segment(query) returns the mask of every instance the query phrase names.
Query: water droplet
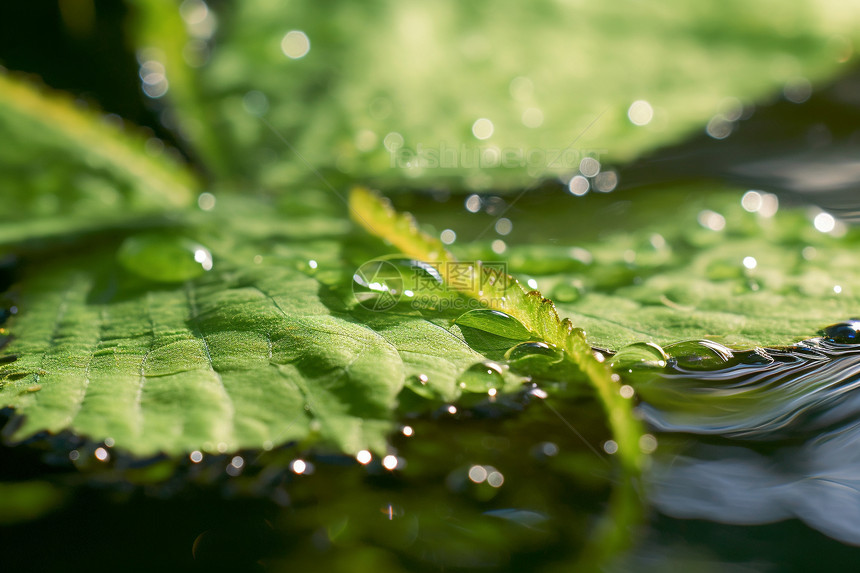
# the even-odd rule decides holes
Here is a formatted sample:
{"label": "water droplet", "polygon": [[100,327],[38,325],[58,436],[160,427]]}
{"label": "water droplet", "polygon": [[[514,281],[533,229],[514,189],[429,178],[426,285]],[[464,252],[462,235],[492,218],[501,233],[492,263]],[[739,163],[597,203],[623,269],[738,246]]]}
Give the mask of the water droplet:
{"label": "water droplet", "polygon": [[836,228],[836,220],[832,215],[826,212],[821,212],[814,217],[813,224],[816,230],[823,233],[830,233]]}
{"label": "water droplet", "polygon": [[405,141],[403,137],[400,133],[396,132],[389,132],[383,140],[383,144],[386,149],[390,152],[394,152],[403,147]]}
{"label": "water droplet", "polygon": [[486,361],[472,366],[463,372],[458,380],[459,386],[467,392],[486,393],[491,389],[497,388],[503,385],[504,381],[502,367],[497,363]]}
{"label": "water droplet", "polygon": [[468,474],[469,479],[474,483],[478,484],[483,482],[487,479],[488,474],[487,470],[482,466],[478,465],[474,465],[469,469]]}
{"label": "water droplet", "polygon": [[604,193],[608,193],[614,190],[618,184],[618,174],[614,171],[606,171],[598,174],[594,179],[594,190]]}
{"label": "water droplet", "polygon": [[554,288],[551,292],[551,297],[558,302],[573,302],[579,299],[581,295],[581,289],[576,285],[568,283],[561,283]]}
{"label": "water droplet", "polygon": [[201,210],[207,211],[211,211],[215,207],[216,203],[216,198],[213,194],[206,192],[202,192],[198,197],[198,205]]}
{"label": "water droplet", "polygon": [[721,114],[718,114],[711,118],[706,128],[706,133],[712,138],[720,140],[727,138],[732,132],[734,128],[734,123]]}
{"label": "water droplet", "polygon": [[576,196],[583,196],[589,191],[590,183],[588,179],[581,175],[577,175],[572,177],[568,184],[568,189],[570,193]]}
{"label": "water droplet", "polygon": [[306,472],[307,468],[307,464],[304,460],[300,459],[294,459],[290,464],[290,470],[296,474],[300,475]]}
{"label": "water droplet", "polygon": [[305,56],[310,51],[310,41],[307,35],[303,31],[293,30],[287,33],[283,38],[281,42],[281,48],[283,53],[290,59],[299,59]]}
{"label": "water droplet", "polygon": [[783,91],[785,98],[792,103],[804,103],[809,99],[812,93],[812,85],[805,77],[797,77],[786,82]]}
{"label": "water droplet", "polygon": [[849,320],[828,326],[820,332],[829,341],[841,344],[860,344],[860,320],[856,319],[849,319]]}
{"label": "water droplet", "polygon": [[526,127],[533,128],[538,128],[544,123],[544,114],[540,108],[530,107],[525,110],[522,115],[521,120]]}
{"label": "water droplet", "polygon": [[699,341],[688,341],[671,344],[664,349],[671,359],[673,365],[686,370],[706,370],[723,367],[735,357],[730,349],[716,342],[705,340]]}
{"label": "water droplet", "polygon": [[748,212],[756,212],[763,206],[763,198],[760,192],[753,190],[749,190],[742,196],[741,203],[742,207]]}
{"label": "water droplet", "polygon": [[533,376],[539,376],[557,370],[564,357],[564,352],[543,342],[525,342],[516,345],[506,352],[505,357],[511,369],[516,372]]}
{"label": "water droplet", "polygon": [[473,123],[472,132],[477,139],[484,140],[489,138],[493,135],[494,127],[492,121],[486,118],[480,118]]}
{"label": "water droplet", "polygon": [[539,449],[542,454],[548,457],[556,456],[559,452],[559,447],[555,443],[551,442],[544,442],[539,445]]}
{"label": "water droplet", "polygon": [[542,389],[538,388],[533,388],[529,391],[529,395],[533,396],[540,399],[547,399],[548,397],[548,393]]}
{"label": "water droplet", "polygon": [[533,338],[531,334],[521,322],[515,318],[501,311],[486,309],[475,309],[467,312],[456,319],[455,323],[459,325],[473,328],[506,338],[523,341]]}
{"label": "water droplet", "polygon": [[632,103],[629,108],[627,114],[629,119],[634,125],[641,126],[647,125],[653,118],[654,113],[651,104],[644,100],[637,100]]}
{"label": "water droplet", "polygon": [[724,229],[726,225],[726,220],[724,216],[711,210],[702,210],[699,214],[697,219],[700,225],[708,229],[715,231],[720,231]]}
{"label": "water droplet", "polygon": [[142,234],[129,237],[122,243],[117,253],[117,259],[123,267],[137,275],[150,280],[161,282],[182,282],[199,276],[212,268],[212,256],[209,250],[190,239],[162,234]]}
{"label": "water droplet", "polygon": [[496,222],[494,227],[496,232],[500,235],[508,235],[512,231],[513,225],[509,219],[505,218],[501,218]]}
{"label": "water droplet", "polygon": [[650,342],[644,343],[635,343],[627,346],[619,350],[616,354],[612,356],[609,363],[612,368],[625,371],[633,369],[655,369],[664,368],[668,362],[669,358],[665,351],[657,344]]}
{"label": "water droplet", "polygon": [[600,169],[600,164],[598,160],[592,157],[586,157],[581,160],[579,167],[580,172],[586,177],[595,177],[599,173]]}
{"label": "water droplet", "polygon": [[252,116],[261,117],[265,115],[269,108],[269,104],[267,96],[261,92],[256,90],[253,90],[246,93],[243,97],[243,106],[246,112]]}
{"label": "water droplet", "polygon": [[480,196],[476,194],[472,194],[466,199],[465,203],[465,207],[469,212],[474,213],[479,212],[482,206],[482,202]]}
{"label": "water droplet", "polygon": [[400,267],[399,261],[376,259],[362,264],[355,272],[353,276],[353,293],[357,303],[368,310],[383,311],[390,309],[398,303],[404,290],[405,279]]}
{"label": "water droplet", "polygon": [[554,361],[560,361],[563,357],[562,351],[543,342],[535,341],[537,342],[526,342],[518,344],[507,351],[505,358],[512,361],[539,356],[549,358]]}
{"label": "water droplet", "polygon": [[502,473],[497,471],[492,471],[488,474],[486,482],[492,487],[497,488],[502,486],[504,482],[504,477]]}
{"label": "water droplet", "polygon": [[641,451],[646,454],[651,454],[657,449],[658,443],[656,438],[651,434],[645,434],[640,437],[639,442],[639,446]]}

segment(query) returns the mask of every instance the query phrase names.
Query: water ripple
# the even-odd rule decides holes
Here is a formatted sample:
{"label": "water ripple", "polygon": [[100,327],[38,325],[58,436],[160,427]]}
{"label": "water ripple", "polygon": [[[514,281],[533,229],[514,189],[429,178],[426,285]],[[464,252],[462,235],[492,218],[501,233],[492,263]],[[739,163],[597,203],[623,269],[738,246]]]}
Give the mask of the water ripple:
{"label": "water ripple", "polygon": [[[762,524],[794,518],[843,543],[860,545],[860,391],[860,347],[852,330],[847,338],[833,335],[840,328],[860,326],[855,320],[825,330],[822,337],[804,341],[792,347],[731,353],[722,367],[700,370],[689,358],[670,360],[666,367],[655,372],[630,372],[642,402],[639,408],[645,420],[664,435],[649,476],[648,498],[662,513],[679,518],[693,518],[740,525]],[[709,439],[691,439],[695,434]]]}
{"label": "water ripple", "polygon": [[663,371],[633,384],[643,401],[640,410],[647,422],[660,431],[716,435],[749,440],[773,440],[815,433],[860,413],[860,396],[855,391],[860,385],[860,345],[831,342],[823,337],[805,341],[787,349],[761,349],[736,354],[724,369],[692,372],[671,362]]}

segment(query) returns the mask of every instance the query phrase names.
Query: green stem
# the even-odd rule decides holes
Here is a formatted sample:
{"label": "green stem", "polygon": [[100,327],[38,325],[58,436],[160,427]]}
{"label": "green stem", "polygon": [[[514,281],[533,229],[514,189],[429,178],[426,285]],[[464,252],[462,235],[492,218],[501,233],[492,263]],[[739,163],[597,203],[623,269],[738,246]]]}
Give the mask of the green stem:
{"label": "green stem", "polygon": [[[618,446],[618,457],[625,471],[633,477],[642,471],[644,457],[639,446],[639,440],[643,433],[642,425],[633,415],[631,400],[623,397],[608,365],[599,359],[588,344],[583,331],[574,327],[570,320],[560,318],[552,301],[546,299],[537,291],[527,291],[514,279],[490,281],[491,272],[483,268],[478,260],[472,267],[474,288],[462,292],[486,306],[500,307],[508,314],[518,320],[541,340],[564,351],[565,355],[585,376],[593,387],[606,415],[611,433]],[[448,263],[457,260],[440,241],[420,231],[412,215],[396,212],[386,200],[365,188],[354,188],[350,194],[350,206],[354,219],[369,232],[386,240],[407,256],[427,262]],[[450,282],[447,274],[449,265],[442,263],[439,267],[445,281]]]}

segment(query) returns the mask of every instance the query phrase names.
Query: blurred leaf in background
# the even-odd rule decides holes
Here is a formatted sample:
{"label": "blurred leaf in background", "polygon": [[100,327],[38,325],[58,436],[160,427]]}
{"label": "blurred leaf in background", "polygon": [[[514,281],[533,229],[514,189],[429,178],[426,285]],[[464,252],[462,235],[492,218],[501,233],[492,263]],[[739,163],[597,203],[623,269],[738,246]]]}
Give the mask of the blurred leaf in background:
{"label": "blurred leaf in background", "polygon": [[329,4],[256,0],[223,5],[213,11],[200,0],[184,1],[179,14],[169,0],[137,0],[142,68],[166,69],[166,82],[143,87],[153,97],[164,97],[175,107],[177,129],[197,149],[213,171],[269,188],[285,188],[309,176],[307,166],[284,148],[266,125],[267,121],[313,165],[337,180],[358,179],[387,188],[445,185],[460,189],[514,188],[530,183],[534,176],[571,174],[588,155],[617,165],[706,127],[714,137],[725,138],[752,105],[783,91],[795,102],[808,98],[811,86],[838,74],[850,59],[860,20],[860,7],[845,2],[723,2],[716,4],[563,1],[443,3],[421,4],[382,1]]}

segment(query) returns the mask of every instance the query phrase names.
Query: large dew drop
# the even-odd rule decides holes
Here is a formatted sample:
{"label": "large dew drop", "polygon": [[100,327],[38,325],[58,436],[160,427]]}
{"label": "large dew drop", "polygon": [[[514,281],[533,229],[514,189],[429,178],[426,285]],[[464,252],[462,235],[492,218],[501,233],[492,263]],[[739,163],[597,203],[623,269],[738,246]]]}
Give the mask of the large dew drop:
{"label": "large dew drop", "polygon": [[666,346],[665,350],[676,367],[683,370],[709,370],[724,367],[734,359],[734,354],[730,349],[716,342],[705,340],[674,343]]}
{"label": "large dew drop", "polygon": [[466,312],[455,320],[456,324],[477,329],[505,338],[524,341],[534,337],[525,326],[515,318],[501,311],[486,309],[476,309]]}
{"label": "large dew drop", "polygon": [[582,293],[580,288],[570,283],[562,283],[558,285],[551,291],[551,295],[554,300],[562,303],[573,302],[579,299]]}
{"label": "large dew drop", "polygon": [[611,359],[609,364],[613,369],[622,371],[665,368],[669,358],[663,349],[658,345],[651,342],[645,343],[635,343],[627,346],[619,350]]}
{"label": "large dew drop", "polygon": [[472,366],[461,375],[458,381],[460,388],[467,392],[484,393],[502,386],[504,382],[502,367],[497,363],[489,361],[485,361]]}
{"label": "large dew drop", "polygon": [[434,265],[413,259],[400,257],[392,257],[371,260],[361,265],[353,274],[353,292],[358,303],[369,310],[380,311],[388,310],[400,302],[408,301],[414,306],[434,306],[444,304],[443,299],[456,298],[457,294],[446,291],[439,269]]}
{"label": "large dew drop", "polygon": [[353,276],[353,293],[356,300],[362,307],[374,311],[385,311],[395,306],[399,301],[405,289],[403,277],[398,265],[388,260],[379,259],[366,262],[357,268]]}
{"label": "large dew drop", "polygon": [[860,319],[851,318],[847,321],[828,326],[821,333],[825,338],[831,342],[842,344],[860,344]]}
{"label": "large dew drop", "polygon": [[540,376],[545,375],[557,369],[565,354],[560,350],[543,342],[524,342],[512,347],[506,352],[505,357],[511,369],[518,373],[531,376]]}
{"label": "large dew drop", "polygon": [[192,240],[184,237],[165,234],[147,233],[128,237],[121,245],[117,253],[117,259],[124,268],[139,276],[153,281],[170,283],[181,282],[200,276],[213,267],[212,255],[208,249]]}

